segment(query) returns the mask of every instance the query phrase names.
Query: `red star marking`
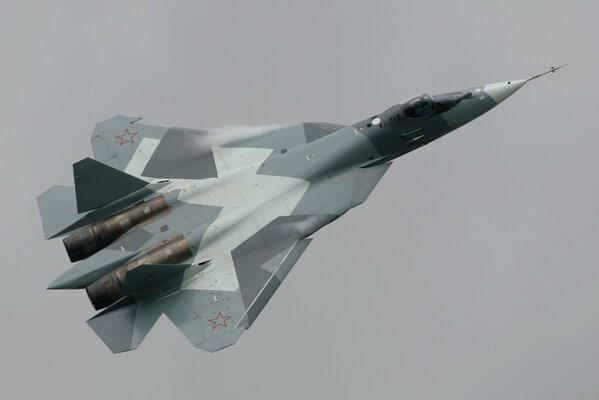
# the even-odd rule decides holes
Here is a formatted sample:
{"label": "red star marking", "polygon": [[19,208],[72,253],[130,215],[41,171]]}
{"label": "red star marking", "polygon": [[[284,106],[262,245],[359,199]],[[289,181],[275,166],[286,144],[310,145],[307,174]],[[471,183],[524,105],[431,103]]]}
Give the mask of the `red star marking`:
{"label": "red star marking", "polygon": [[219,327],[220,326],[224,327],[228,327],[227,322],[231,317],[232,316],[224,316],[220,311],[217,316],[213,319],[209,319],[209,321],[212,325],[213,330]]}
{"label": "red star marking", "polygon": [[125,129],[124,133],[120,135],[117,135],[116,138],[120,140],[119,146],[120,145],[121,146],[124,144],[129,143],[133,144],[135,143],[134,138],[138,133],[139,132],[130,132],[128,128],[126,129]]}

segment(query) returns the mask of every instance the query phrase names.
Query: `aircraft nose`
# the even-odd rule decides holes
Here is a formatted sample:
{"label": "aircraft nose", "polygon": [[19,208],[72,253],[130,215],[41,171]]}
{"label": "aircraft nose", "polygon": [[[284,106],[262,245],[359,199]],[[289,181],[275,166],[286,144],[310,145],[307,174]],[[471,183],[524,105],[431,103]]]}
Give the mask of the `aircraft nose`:
{"label": "aircraft nose", "polygon": [[484,91],[498,104],[514,93],[523,86],[528,80],[524,79],[522,80],[510,81],[488,84],[484,86]]}

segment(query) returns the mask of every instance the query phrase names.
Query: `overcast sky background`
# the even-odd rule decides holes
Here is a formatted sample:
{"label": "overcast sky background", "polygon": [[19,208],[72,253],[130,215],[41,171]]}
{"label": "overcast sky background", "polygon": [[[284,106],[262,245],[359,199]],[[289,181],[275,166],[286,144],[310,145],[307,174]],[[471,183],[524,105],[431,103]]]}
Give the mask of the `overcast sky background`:
{"label": "overcast sky background", "polygon": [[[0,1],[0,135],[2,288],[0,292],[0,398],[120,399],[213,398],[262,399],[345,398],[443,400],[599,399],[599,133],[597,128],[598,8],[596,1],[295,1],[156,2],[8,1]],[[529,84],[487,115],[430,145],[397,160],[366,203],[314,235],[314,241],[250,330],[232,347],[213,354],[197,349],[163,316],[138,350],[114,356],[85,323],[94,313],[83,291],[46,291],[45,286],[70,265],[61,241],[44,242],[35,198],[53,184],[72,184],[71,164],[91,154],[89,138],[95,122],[117,114],[144,116],[144,123],[195,128],[307,121],[352,123],[422,92],[439,93],[486,83],[525,78],[560,63],[571,63],[566,69]]]}

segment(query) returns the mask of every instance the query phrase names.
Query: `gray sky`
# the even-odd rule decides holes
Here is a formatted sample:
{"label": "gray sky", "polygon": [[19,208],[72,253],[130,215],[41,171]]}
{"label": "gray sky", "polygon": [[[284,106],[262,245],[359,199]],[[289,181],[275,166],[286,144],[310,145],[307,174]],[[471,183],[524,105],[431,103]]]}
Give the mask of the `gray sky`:
{"label": "gray sky", "polygon": [[[0,297],[0,398],[14,398],[106,399],[223,398],[265,399],[346,398],[467,400],[472,399],[597,399],[599,395],[599,179],[599,135],[597,131],[598,7],[594,1],[493,1],[410,2],[300,1],[145,2],[14,1],[0,1],[0,122],[1,175],[3,182],[1,241],[3,276]],[[320,232],[251,329],[231,348],[212,354],[193,348],[167,319],[162,318],[137,351],[114,356],[84,322],[94,314],[83,291],[46,291],[45,286],[70,265],[60,241],[44,242],[34,198],[53,184],[72,184],[71,164],[92,154],[88,139],[95,123],[116,114],[145,116],[144,123],[195,128],[305,121],[356,122],[422,91],[436,93],[492,82],[524,78],[565,61],[570,67],[530,84],[493,111],[443,139],[397,160],[367,202]]]}

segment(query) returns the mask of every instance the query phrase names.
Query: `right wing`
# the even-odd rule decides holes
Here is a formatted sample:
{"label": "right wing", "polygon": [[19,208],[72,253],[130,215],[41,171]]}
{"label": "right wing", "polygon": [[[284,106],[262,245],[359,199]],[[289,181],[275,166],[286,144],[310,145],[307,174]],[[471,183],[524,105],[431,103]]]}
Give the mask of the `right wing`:
{"label": "right wing", "polygon": [[171,298],[165,313],[169,318],[185,335],[194,346],[212,352],[234,344],[246,328],[247,330],[270,299],[309,244],[311,239],[295,240],[280,251],[272,249],[266,253],[264,249],[257,249],[235,260],[235,267],[240,286],[236,292],[212,290],[182,290]]}
{"label": "right wing", "polygon": [[[181,290],[173,294],[149,303],[136,303],[132,297],[125,298],[89,320],[88,324],[114,353],[122,352],[135,349],[142,341],[163,312],[179,328],[194,346],[212,352],[234,344],[243,332],[254,321],[308,245],[311,239],[305,239],[294,242],[273,256],[265,260],[258,258],[263,251],[251,252],[239,259],[240,267],[236,266],[238,273],[246,269],[240,281],[240,287],[237,291],[201,290]],[[165,268],[165,266],[152,266],[156,268]]]}

